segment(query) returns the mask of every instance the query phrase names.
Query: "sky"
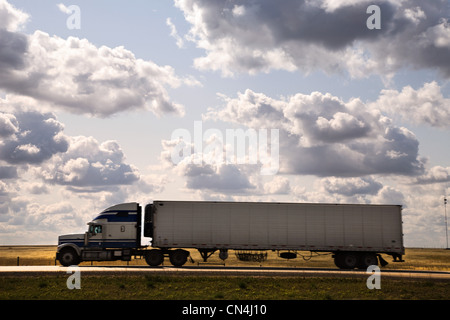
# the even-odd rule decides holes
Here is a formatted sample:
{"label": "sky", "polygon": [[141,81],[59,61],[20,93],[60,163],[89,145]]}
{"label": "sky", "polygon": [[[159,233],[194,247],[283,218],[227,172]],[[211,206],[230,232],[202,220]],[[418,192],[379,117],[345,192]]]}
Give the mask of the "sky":
{"label": "sky", "polygon": [[85,232],[87,223],[106,207],[125,202],[149,203],[155,200],[194,200],[390,204],[402,205],[404,241],[407,247],[446,247],[445,197],[450,194],[450,5],[447,0],[370,0],[286,0],[282,1],[250,0],[60,1],[0,0],[0,245],[25,244],[31,245],[56,244],[58,235]]}

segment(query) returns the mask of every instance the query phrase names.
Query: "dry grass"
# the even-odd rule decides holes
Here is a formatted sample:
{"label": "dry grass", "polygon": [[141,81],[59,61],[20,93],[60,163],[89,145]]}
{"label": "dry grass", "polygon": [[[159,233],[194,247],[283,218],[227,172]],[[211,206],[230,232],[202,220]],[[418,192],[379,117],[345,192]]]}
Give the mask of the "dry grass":
{"label": "dry grass", "polygon": [[5,266],[17,265],[18,259],[20,265],[55,265],[56,246],[0,246],[0,265]]}
{"label": "dry grass", "polygon": [[[198,265],[204,266],[213,265],[238,266],[288,267],[299,268],[336,268],[330,254],[311,254],[308,252],[302,252],[305,258],[299,257],[297,259],[287,260],[278,257],[277,253],[269,251],[267,260],[261,263],[257,262],[243,262],[238,260],[235,255],[234,251],[229,251],[229,257],[224,263],[218,256],[217,252],[209,258],[205,264],[197,250],[190,250],[194,263],[188,261],[187,266]],[[441,270],[450,271],[450,250],[440,249],[428,249],[408,248],[404,257],[405,262],[401,263],[393,263],[390,256],[384,255],[382,256],[390,263],[383,269],[429,270]],[[19,256],[19,265],[54,265],[59,263],[55,261],[56,246],[0,246],[0,266],[17,265],[17,259]],[[81,265],[146,265],[145,260],[141,259],[134,259],[129,262],[116,261],[110,262],[85,262]],[[165,264],[170,266],[170,263],[166,257]]]}

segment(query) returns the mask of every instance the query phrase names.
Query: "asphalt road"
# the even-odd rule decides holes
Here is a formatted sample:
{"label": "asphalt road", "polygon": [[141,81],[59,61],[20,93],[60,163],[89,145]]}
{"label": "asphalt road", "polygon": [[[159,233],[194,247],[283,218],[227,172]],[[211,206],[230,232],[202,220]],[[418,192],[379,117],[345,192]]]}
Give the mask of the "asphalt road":
{"label": "asphalt road", "polygon": [[[350,270],[330,269],[308,268],[279,268],[257,267],[243,267],[189,266],[179,268],[166,266],[162,267],[130,266],[79,266],[79,272],[97,275],[119,274],[122,275],[131,274],[152,274],[191,275],[238,276],[286,276],[309,277],[367,277],[374,273],[368,273],[364,270]],[[22,275],[65,274],[72,273],[70,267],[54,266],[0,266],[0,275],[9,275],[18,276]],[[450,272],[446,271],[423,271],[401,270],[381,270],[381,277],[404,279],[450,280]]]}

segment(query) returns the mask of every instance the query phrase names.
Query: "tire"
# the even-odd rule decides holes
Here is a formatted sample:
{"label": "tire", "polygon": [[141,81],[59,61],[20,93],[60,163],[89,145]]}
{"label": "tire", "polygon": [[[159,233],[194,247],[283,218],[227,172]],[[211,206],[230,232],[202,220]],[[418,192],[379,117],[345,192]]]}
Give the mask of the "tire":
{"label": "tire", "polygon": [[374,265],[378,266],[378,259],[376,254],[368,252],[366,253],[361,254],[359,263],[358,264],[358,268],[361,269],[367,269],[369,266]]}
{"label": "tire", "polygon": [[164,260],[164,256],[161,250],[155,249],[154,250],[150,250],[150,251],[146,253],[145,258],[147,264],[154,267],[158,266],[162,264]]}
{"label": "tire", "polygon": [[343,269],[354,269],[358,264],[360,260],[358,254],[353,252],[340,252],[335,255],[335,264],[338,268]]}
{"label": "tire", "polygon": [[334,258],[334,262],[337,268],[338,267],[339,269],[343,269],[342,254],[337,253],[333,256]]}
{"label": "tire", "polygon": [[66,249],[62,249],[58,256],[58,259],[61,264],[62,265],[68,267],[68,266],[77,265],[80,263],[80,259],[78,255],[74,249],[70,248],[64,248]]}
{"label": "tire", "polygon": [[184,265],[187,261],[188,255],[189,257],[189,252],[188,252],[184,250],[178,249],[174,251],[171,251],[169,254],[169,259],[172,265],[176,267],[180,267]]}

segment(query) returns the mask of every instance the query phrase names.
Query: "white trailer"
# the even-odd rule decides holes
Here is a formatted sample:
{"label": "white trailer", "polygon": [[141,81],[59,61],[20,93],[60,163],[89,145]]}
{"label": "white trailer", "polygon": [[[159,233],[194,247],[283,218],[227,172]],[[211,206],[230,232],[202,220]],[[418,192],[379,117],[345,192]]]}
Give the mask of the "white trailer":
{"label": "white trailer", "polygon": [[[300,203],[210,202],[206,201],[156,201],[146,205],[143,220],[141,216],[142,207],[136,203],[121,204],[106,209],[92,221],[88,223],[89,229],[85,234],[60,236],[57,257],[63,265],[77,264],[82,261],[130,260],[132,256],[142,256],[150,266],[159,266],[167,255],[174,266],[185,265],[190,253],[187,249],[191,248],[198,249],[204,261],[218,250],[220,259],[227,259],[229,250],[244,252],[244,256],[252,256],[252,252],[259,252],[255,256],[268,250],[277,251],[282,258],[291,259],[296,257],[298,252],[304,251],[333,253],[335,264],[340,268],[366,268],[370,265],[385,264],[380,254],[384,253],[392,256],[395,261],[401,261],[404,253],[401,214],[401,206],[393,205],[323,204]],[[151,237],[151,248],[141,245],[141,229],[144,237]]]}
{"label": "white trailer", "polygon": [[392,255],[396,261],[401,261],[401,257],[404,253],[401,214],[401,205],[367,205],[292,203],[211,202],[179,201],[156,201],[146,209],[147,226],[143,228],[146,235],[153,238],[152,246],[165,250],[173,248],[197,248],[205,260],[213,253],[219,250],[223,258],[227,257],[226,253],[228,249],[253,251],[272,250],[282,252],[281,257],[294,258],[296,251],[332,252],[337,266],[343,268],[366,267],[370,265],[376,265],[381,253]]}

